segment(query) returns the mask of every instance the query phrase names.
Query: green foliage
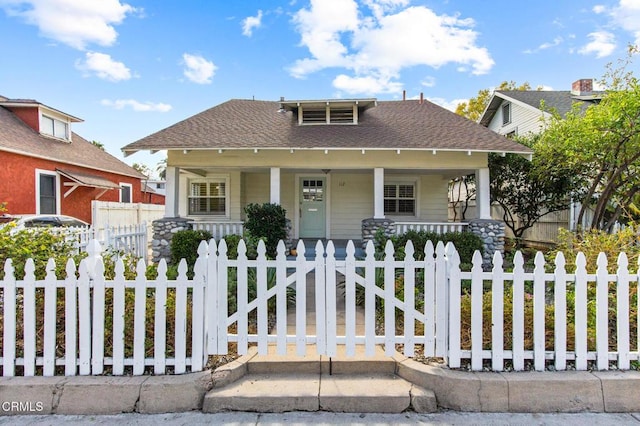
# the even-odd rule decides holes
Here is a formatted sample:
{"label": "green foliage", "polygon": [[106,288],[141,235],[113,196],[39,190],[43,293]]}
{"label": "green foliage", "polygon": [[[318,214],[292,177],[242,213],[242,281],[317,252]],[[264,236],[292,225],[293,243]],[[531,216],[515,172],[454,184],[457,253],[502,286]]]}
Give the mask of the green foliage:
{"label": "green foliage", "polygon": [[210,240],[213,236],[210,232],[201,230],[183,230],[175,233],[171,242],[171,263],[177,265],[179,264],[180,260],[184,258],[187,262],[189,268],[193,268],[198,256],[197,250],[201,242]]}
{"label": "green foliage", "polygon": [[63,279],[66,275],[66,263],[69,258],[74,259],[77,268],[81,259],[86,257],[86,253],[78,254],[78,250],[74,246],[72,239],[61,235],[56,235],[48,228],[35,228],[16,230],[14,223],[10,223],[0,228],[0,276],[4,277],[4,266],[7,259],[11,259],[15,270],[15,276],[21,279],[24,275],[24,269],[27,259],[32,258],[35,264],[36,279],[43,279],[46,274],[46,264],[50,258],[54,259],[56,266],[56,276]]}
{"label": "green foliage", "polygon": [[247,218],[245,225],[245,229],[252,235],[258,238],[265,240],[268,256],[275,258],[278,242],[287,238],[286,213],[285,209],[278,204],[266,203],[261,205],[252,203],[245,207],[245,211]]}
{"label": "green foliage", "polygon": [[549,252],[546,261],[552,265],[558,252],[562,252],[565,257],[567,271],[575,271],[575,261],[578,253],[582,252],[585,256],[589,273],[595,273],[597,258],[601,251],[607,256],[609,268],[614,269],[619,253],[623,252],[627,254],[629,262],[629,270],[634,271],[640,254],[640,238],[636,232],[637,227],[630,226],[615,233],[610,234],[606,232],[593,229],[580,233],[571,232],[564,229],[560,230],[556,246],[553,251]]}
{"label": "green foliage", "polygon": [[248,259],[253,260],[257,258],[257,247],[260,239],[253,236],[247,231],[244,236],[239,235],[235,234],[225,236],[224,239],[227,245],[227,257],[230,259],[237,259],[238,255],[237,249],[240,241],[244,239],[247,250],[246,254]]}
{"label": "green foliage", "polygon": [[545,166],[543,173],[554,174],[560,169],[573,176],[580,184],[580,190],[574,194],[573,199],[580,202],[582,207],[576,221],[580,224],[588,209],[593,209],[593,218],[588,227],[597,229],[610,230],[616,221],[634,220],[633,208],[640,192],[640,82],[626,69],[637,52],[636,47],[630,47],[628,56],[617,69],[610,68],[600,84],[608,88],[601,101],[585,109],[576,103],[573,109],[563,117],[555,115],[546,124],[546,129],[537,145],[535,154]]}
{"label": "green foliage", "polygon": [[[497,202],[503,209],[503,220],[513,233],[517,248],[521,246],[523,233],[543,217],[548,214],[566,209],[572,193],[577,185],[574,174],[562,168],[557,168],[552,172],[548,170],[546,160],[534,156],[532,161],[516,154],[507,153],[505,157],[491,152],[489,156],[489,166],[491,178],[490,186],[491,202]],[[526,138],[519,138],[518,141],[528,146],[535,147],[539,136],[531,136]]]}
{"label": "green foliage", "polygon": [[[440,234],[433,232],[411,230],[403,234],[390,237],[395,249],[395,258],[401,260],[405,258],[405,247],[408,240],[412,241],[414,248],[414,259],[419,260],[424,260],[424,248],[428,240],[433,242],[434,249],[438,242],[441,241],[446,245],[448,242],[452,242],[459,254],[462,263],[471,263],[474,252],[478,250],[482,252],[483,246],[482,239],[478,236],[469,232],[451,232]],[[384,249],[387,239],[383,232],[377,232],[374,238],[374,243],[377,255],[384,256]]]}

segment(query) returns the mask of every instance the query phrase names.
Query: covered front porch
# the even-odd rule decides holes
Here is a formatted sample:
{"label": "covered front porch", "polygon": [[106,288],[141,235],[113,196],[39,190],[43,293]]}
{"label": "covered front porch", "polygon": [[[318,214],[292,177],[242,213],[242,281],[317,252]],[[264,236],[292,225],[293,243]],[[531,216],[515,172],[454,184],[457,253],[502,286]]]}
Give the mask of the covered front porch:
{"label": "covered front porch", "polygon": [[367,223],[383,223],[390,233],[398,234],[413,230],[423,230],[440,233],[465,230],[467,222],[449,222],[448,217],[448,181],[459,173],[475,173],[478,184],[477,209],[479,219],[490,219],[489,198],[489,174],[487,168],[458,170],[408,169],[375,167],[366,169],[346,168],[325,169],[276,167],[227,168],[213,167],[202,168],[184,167],[167,167],[167,199],[165,217],[179,217],[191,220],[194,229],[209,230],[217,240],[229,234],[243,234],[244,208],[251,203],[272,203],[282,205],[290,223],[290,239],[320,239],[367,240]]}

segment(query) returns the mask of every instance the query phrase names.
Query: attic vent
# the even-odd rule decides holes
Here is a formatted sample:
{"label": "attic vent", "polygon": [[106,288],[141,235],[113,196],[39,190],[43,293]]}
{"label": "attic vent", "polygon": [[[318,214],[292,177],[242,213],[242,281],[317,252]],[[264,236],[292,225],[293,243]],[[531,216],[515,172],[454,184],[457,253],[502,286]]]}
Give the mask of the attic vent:
{"label": "attic vent", "polygon": [[326,123],[326,109],[303,109],[302,120],[303,124],[311,124]]}
{"label": "attic vent", "polygon": [[353,106],[330,106],[320,107],[300,106],[301,112],[299,124],[306,124],[357,124],[357,109]]}
{"label": "attic vent", "polygon": [[351,124],[354,123],[354,119],[353,108],[330,108],[330,123],[347,123]]}

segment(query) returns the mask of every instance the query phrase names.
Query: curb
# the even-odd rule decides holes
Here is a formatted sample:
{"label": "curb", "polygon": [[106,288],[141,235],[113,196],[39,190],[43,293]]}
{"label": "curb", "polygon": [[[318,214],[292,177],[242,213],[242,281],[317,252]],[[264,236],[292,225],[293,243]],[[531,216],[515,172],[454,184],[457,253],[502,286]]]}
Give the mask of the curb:
{"label": "curb", "polygon": [[[393,358],[396,364],[396,375],[420,387],[434,392],[439,408],[468,412],[562,413],[591,412],[624,413],[640,412],[640,371],[613,371],[511,372],[507,373],[458,371],[419,363],[398,353]],[[257,349],[252,347],[247,354],[215,370],[171,376],[125,376],[0,377],[0,415],[49,414],[109,414],[130,413],[153,414],[201,410],[206,393],[213,388],[219,388],[235,382],[248,373],[248,362],[257,355]]]}

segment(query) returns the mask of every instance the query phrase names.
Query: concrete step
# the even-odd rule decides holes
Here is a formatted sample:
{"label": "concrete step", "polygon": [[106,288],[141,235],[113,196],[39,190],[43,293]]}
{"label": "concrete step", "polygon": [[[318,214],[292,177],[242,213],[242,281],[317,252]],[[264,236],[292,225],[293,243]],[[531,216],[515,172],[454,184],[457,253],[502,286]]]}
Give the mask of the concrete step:
{"label": "concrete step", "polygon": [[297,356],[295,345],[287,345],[287,355],[277,355],[276,345],[268,345],[268,355],[255,355],[247,364],[247,372],[251,374],[330,374],[337,375],[374,373],[379,374],[395,374],[396,361],[384,354],[384,350],[379,346],[375,346],[375,356],[366,356],[364,346],[356,346],[355,356],[347,356],[345,347],[341,344],[337,348],[337,353],[335,357],[315,355],[315,348],[312,344],[306,348],[307,352],[306,356]]}
{"label": "concrete step", "polygon": [[409,409],[420,412],[434,412],[437,408],[435,394],[431,391],[423,389],[392,374],[346,374],[337,375],[301,373],[295,374],[262,374],[250,373],[239,380],[225,387],[213,389],[206,394],[203,404],[203,412],[242,411],[271,412],[306,411],[399,413]]}

